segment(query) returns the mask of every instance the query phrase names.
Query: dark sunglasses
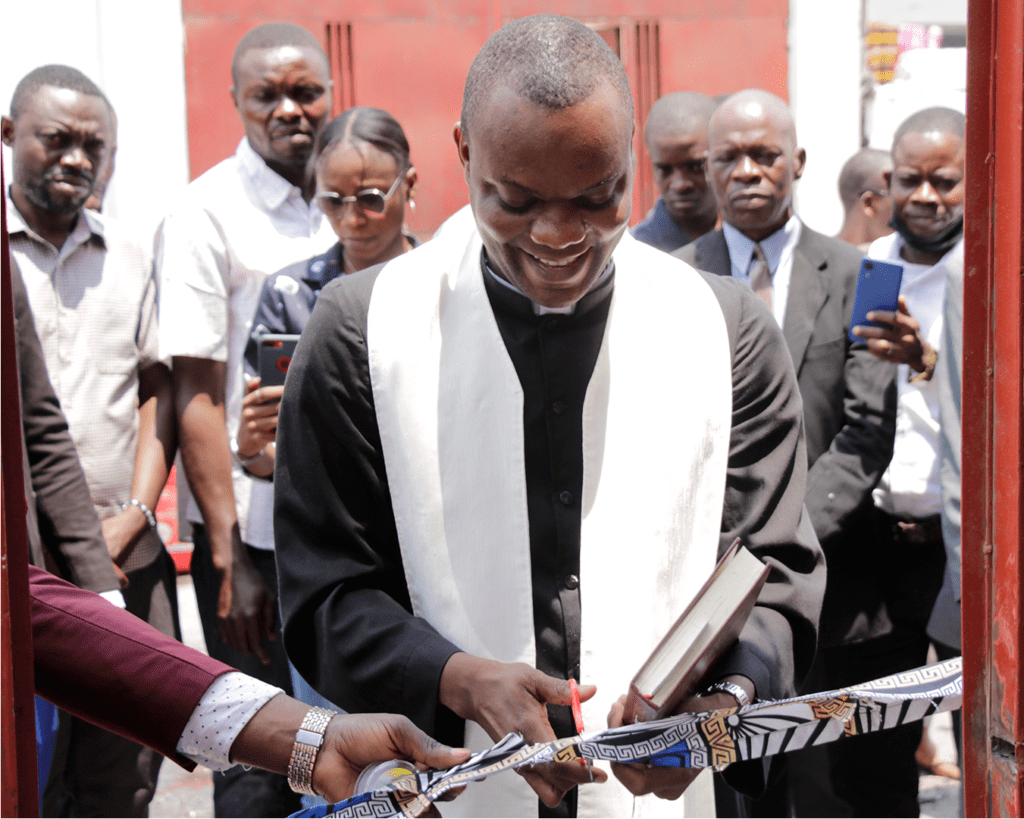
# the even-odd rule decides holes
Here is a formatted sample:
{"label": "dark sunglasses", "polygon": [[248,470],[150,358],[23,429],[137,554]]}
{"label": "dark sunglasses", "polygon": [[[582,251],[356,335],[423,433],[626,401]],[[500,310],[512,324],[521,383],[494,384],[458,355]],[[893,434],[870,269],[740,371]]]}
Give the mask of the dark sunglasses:
{"label": "dark sunglasses", "polygon": [[398,176],[389,190],[385,193],[375,188],[366,189],[359,191],[353,196],[345,196],[333,191],[327,191],[319,193],[315,197],[322,212],[331,216],[337,216],[341,214],[348,203],[355,203],[366,215],[381,216],[385,212],[387,201],[395,192],[406,175],[403,171]]}

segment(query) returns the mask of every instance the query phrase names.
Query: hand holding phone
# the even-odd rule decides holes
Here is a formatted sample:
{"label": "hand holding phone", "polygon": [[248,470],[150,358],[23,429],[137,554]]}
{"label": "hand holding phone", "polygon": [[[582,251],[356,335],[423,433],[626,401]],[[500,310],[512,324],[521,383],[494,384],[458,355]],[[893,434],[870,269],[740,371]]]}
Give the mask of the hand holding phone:
{"label": "hand holding phone", "polygon": [[283,389],[282,385],[263,387],[259,378],[251,378],[246,385],[236,440],[233,444],[236,448],[237,456],[247,462],[244,468],[253,475],[264,477],[268,476],[273,472],[278,415]]}
{"label": "hand holding phone", "polygon": [[258,344],[258,370],[262,387],[283,385],[288,368],[299,338],[296,334],[268,334],[261,335]]}

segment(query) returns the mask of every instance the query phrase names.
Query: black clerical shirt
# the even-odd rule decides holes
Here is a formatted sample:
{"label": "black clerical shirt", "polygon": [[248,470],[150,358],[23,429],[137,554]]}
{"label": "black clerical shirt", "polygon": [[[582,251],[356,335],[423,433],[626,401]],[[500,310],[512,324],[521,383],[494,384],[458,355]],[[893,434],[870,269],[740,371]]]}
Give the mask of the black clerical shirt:
{"label": "black clerical shirt", "polygon": [[[518,374],[523,393],[523,411],[527,497],[530,534],[537,669],[561,679],[581,677],[580,659],[581,595],[580,564],[581,513],[580,499],[583,485],[582,418],[585,395],[600,350],[609,308],[614,276],[608,276],[597,289],[583,297],[571,315],[535,315],[531,301],[498,282],[485,271],[484,282],[503,341]],[[575,732],[570,711],[564,708],[549,708],[556,736],[573,736]]]}
{"label": "black clerical shirt", "polygon": [[[401,712],[442,742],[460,745],[463,721],[438,703],[438,683],[446,661],[459,650],[422,619],[412,615],[374,408],[366,341],[367,311],[379,268],[340,278],[324,289],[291,365],[279,421],[275,508],[275,532],[286,647],[299,672],[328,698],[349,710]],[[718,674],[742,673],[754,681],[761,698],[792,696],[813,655],[824,580],[824,562],[802,505],[806,469],[800,401],[786,345],[772,317],[746,287],[718,277],[705,277],[722,307],[733,361],[733,413],[720,551],[738,535],[773,570],[738,644],[719,665]],[[580,664],[580,598],[587,586],[579,571],[583,401],[603,337],[614,281],[611,275],[580,301],[572,315],[536,315],[528,299],[482,273],[495,320],[523,387],[525,458],[538,669],[559,678],[588,676]],[[553,729],[559,736],[575,734],[567,709],[550,709]],[[686,362],[665,361],[665,377],[685,377]]]}

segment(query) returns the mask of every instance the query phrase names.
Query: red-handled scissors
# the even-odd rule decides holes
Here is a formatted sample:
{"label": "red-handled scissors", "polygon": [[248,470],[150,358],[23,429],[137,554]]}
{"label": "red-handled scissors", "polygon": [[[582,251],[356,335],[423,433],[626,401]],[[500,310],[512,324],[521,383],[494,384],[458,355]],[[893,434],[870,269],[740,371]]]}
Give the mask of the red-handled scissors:
{"label": "red-handled scissors", "polygon": [[[580,696],[577,681],[573,678],[569,678],[569,683],[571,695],[571,708],[575,724],[576,731],[578,735],[582,735],[584,728]],[[587,766],[592,771],[590,759],[580,758],[577,763]],[[591,771],[591,778],[594,776]]]}

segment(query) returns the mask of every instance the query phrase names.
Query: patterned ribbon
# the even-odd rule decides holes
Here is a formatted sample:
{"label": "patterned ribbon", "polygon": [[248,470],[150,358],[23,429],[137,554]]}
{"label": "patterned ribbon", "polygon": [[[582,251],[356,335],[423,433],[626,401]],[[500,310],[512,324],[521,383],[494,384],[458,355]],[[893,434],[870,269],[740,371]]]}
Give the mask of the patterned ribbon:
{"label": "patterned ribbon", "polygon": [[671,767],[705,768],[774,755],[855,735],[893,728],[937,713],[959,709],[962,701],[961,658],[957,658],[852,687],[780,701],[764,701],[737,708],[689,714],[530,745],[517,734],[510,734],[488,750],[473,755],[467,762],[449,769],[422,772],[394,780],[387,789],[359,794],[332,806],[319,806],[297,813],[293,817],[369,817],[418,816],[448,790],[521,766],[570,761],[583,758]]}

